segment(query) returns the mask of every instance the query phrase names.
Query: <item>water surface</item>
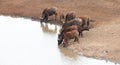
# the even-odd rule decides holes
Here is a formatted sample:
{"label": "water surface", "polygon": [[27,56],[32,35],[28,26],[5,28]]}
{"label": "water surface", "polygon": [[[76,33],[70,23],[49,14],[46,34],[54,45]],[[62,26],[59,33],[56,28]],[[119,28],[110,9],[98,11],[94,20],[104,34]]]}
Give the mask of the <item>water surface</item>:
{"label": "water surface", "polygon": [[[57,40],[57,35],[60,28],[61,27],[56,25],[44,23],[42,25],[41,23],[37,21],[33,21],[29,19],[19,18],[13,18],[9,16],[0,16],[0,65],[115,65],[115,64],[116,63],[108,62],[110,61],[106,62],[105,60],[98,60],[81,56],[79,56],[73,53],[69,50],[65,48],[58,47]],[[120,65],[120,64],[117,64],[116,65],[119,65]]]}

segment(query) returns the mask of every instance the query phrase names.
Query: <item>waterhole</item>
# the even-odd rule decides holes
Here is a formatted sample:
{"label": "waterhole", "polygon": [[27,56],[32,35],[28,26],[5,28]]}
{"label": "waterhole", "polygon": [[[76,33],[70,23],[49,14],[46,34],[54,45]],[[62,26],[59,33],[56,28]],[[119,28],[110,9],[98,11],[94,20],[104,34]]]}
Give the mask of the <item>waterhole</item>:
{"label": "waterhole", "polygon": [[[0,16],[0,65],[115,65],[115,63],[109,61],[107,62],[104,60],[97,60],[92,58],[82,57],[84,56],[79,56],[75,54],[66,48],[58,47],[57,40],[57,36],[59,32],[60,26],[47,23],[42,23],[42,24],[38,21],[32,21],[31,19],[19,18],[15,18],[8,16]],[[116,64],[116,65],[120,65],[120,64]]]}

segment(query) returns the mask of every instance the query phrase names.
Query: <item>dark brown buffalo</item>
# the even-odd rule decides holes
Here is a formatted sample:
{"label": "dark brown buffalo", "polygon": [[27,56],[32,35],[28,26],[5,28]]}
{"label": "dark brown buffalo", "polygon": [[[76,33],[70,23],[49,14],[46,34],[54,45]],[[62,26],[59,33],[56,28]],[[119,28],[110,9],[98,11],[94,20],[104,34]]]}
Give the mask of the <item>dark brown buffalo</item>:
{"label": "dark brown buffalo", "polygon": [[68,27],[73,25],[80,26],[83,24],[78,20],[73,20],[67,23],[65,23],[62,25],[62,29],[64,29]]}
{"label": "dark brown buffalo", "polygon": [[65,17],[65,22],[67,22],[76,18],[75,12],[74,11],[70,11],[72,12],[67,13]]}
{"label": "dark brown buffalo", "polygon": [[75,39],[75,42],[76,40],[79,44],[79,34],[78,30],[73,30],[71,31],[70,31],[63,33],[64,37],[63,44],[64,47],[67,46],[69,40],[71,39]]}
{"label": "dark brown buffalo", "polygon": [[54,15],[55,15],[55,21],[57,17],[57,8],[55,7],[51,7],[53,8],[45,8],[42,13],[42,15],[41,22],[45,21],[46,23],[48,21],[48,17]]}
{"label": "dark brown buffalo", "polygon": [[58,45],[60,45],[63,41],[63,45],[64,47],[67,46],[69,40],[72,39],[76,39],[73,41],[77,41],[79,44],[79,34],[78,30],[70,30],[72,31],[68,31],[58,35]]}
{"label": "dark brown buffalo", "polygon": [[[66,28],[61,30],[59,35],[58,36],[58,45],[59,45],[63,42],[63,38],[64,39],[66,34],[64,33],[75,30],[78,31],[78,36],[82,35],[80,36],[83,37],[83,33],[81,33],[85,30],[90,30],[86,27],[82,28],[83,27],[79,27],[75,25],[71,25],[73,26],[70,26]],[[73,34],[74,34],[74,33],[73,32]],[[76,39],[75,38],[75,40],[76,40]]]}
{"label": "dark brown buffalo", "polygon": [[89,28],[90,21],[89,18],[85,17],[78,17],[80,18],[76,18],[67,23],[64,23],[62,26],[62,28],[66,28],[66,27],[74,25],[81,26],[82,28],[87,27]]}
{"label": "dark brown buffalo", "polygon": [[60,34],[58,36],[58,45],[60,45],[63,41],[64,37],[64,33],[74,30],[78,30],[78,27],[75,25],[71,26],[70,26],[64,29],[62,29],[60,30]]}
{"label": "dark brown buffalo", "polygon": [[[83,21],[82,23],[81,20],[77,19],[76,20],[72,20],[72,21],[68,23],[64,23],[62,26],[61,33],[63,31],[64,33],[64,29],[66,31],[73,28],[69,27],[72,26],[75,27],[76,26],[78,30],[80,34],[78,34],[82,36],[80,37],[83,37],[83,35],[81,31],[87,30],[88,31],[89,31],[89,27],[85,27],[81,26],[83,25]],[[69,28],[69,29],[68,30],[68,28]],[[74,26],[74,25],[75,25],[75,26]]]}
{"label": "dark brown buffalo", "polygon": [[78,30],[79,27],[75,25],[74,25],[61,29],[60,33],[61,33],[74,30]]}
{"label": "dark brown buffalo", "polygon": [[84,30],[89,31],[89,28],[87,27],[82,28],[82,27],[78,29],[79,33],[79,36],[83,37],[83,31],[86,31]]}
{"label": "dark brown buffalo", "polygon": [[64,38],[64,35],[63,34],[69,31],[76,30],[78,30],[78,27],[75,25],[71,26],[70,26],[64,29],[62,29],[60,30],[60,34],[58,36],[58,45],[61,44]]}

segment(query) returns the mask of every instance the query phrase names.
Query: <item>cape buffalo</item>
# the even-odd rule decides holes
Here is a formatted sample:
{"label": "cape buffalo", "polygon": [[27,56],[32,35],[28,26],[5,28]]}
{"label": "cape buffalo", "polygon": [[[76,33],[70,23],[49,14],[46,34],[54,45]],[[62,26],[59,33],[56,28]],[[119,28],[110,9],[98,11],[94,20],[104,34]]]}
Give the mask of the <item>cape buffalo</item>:
{"label": "cape buffalo", "polygon": [[72,12],[67,13],[65,17],[65,22],[67,22],[76,18],[75,12],[74,11],[70,11]]}
{"label": "cape buffalo", "polygon": [[58,36],[58,44],[59,46],[62,42],[64,38],[64,33],[74,30],[77,30],[78,32],[78,27],[75,25],[71,26],[70,26],[64,29],[61,29],[60,34]]}
{"label": "cape buffalo", "polygon": [[74,25],[81,26],[82,24],[80,21],[75,19],[76,20],[73,20],[67,23],[65,23],[62,25],[62,29],[66,29],[64,28]]}
{"label": "cape buffalo", "polygon": [[[73,35],[75,36],[75,40],[74,41],[76,41],[77,40],[77,36],[80,36],[81,35],[81,37],[83,37],[83,32],[84,30],[90,30],[87,27],[82,28],[82,27],[79,27],[77,25],[73,25],[68,27],[67,28],[63,29],[60,31],[60,34],[58,35],[58,45],[60,45],[65,40],[65,38],[68,38],[64,36],[68,36],[69,39],[69,37],[68,34],[65,33],[75,30],[78,32],[78,35],[76,36],[75,35],[77,34],[77,33],[72,33],[71,35],[69,34],[71,36]],[[75,34],[75,35],[74,34]]]}
{"label": "cape buffalo", "polygon": [[[61,35],[63,36],[62,40],[59,40],[58,45],[60,45],[63,41],[63,47],[66,47],[68,43],[69,40],[72,39],[76,39],[73,41],[77,41],[79,44],[79,34],[78,30],[73,30],[65,32]],[[60,41],[61,41],[61,42],[60,43]]]}
{"label": "cape buffalo", "polygon": [[48,21],[48,17],[54,15],[55,15],[55,21],[57,17],[57,8],[55,7],[51,7],[53,8],[45,8],[42,13],[42,15],[41,22],[45,21],[46,23]]}

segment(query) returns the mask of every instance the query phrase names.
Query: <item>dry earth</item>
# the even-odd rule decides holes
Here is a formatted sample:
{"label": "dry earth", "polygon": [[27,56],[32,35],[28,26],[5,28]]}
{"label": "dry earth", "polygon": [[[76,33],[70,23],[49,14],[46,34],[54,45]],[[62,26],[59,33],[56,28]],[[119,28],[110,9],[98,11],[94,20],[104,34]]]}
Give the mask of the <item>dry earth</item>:
{"label": "dry earth", "polygon": [[[91,23],[94,23],[92,24],[93,28],[88,32],[84,32],[84,38],[80,38],[80,42],[78,45],[77,43],[73,45],[68,46],[68,48],[72,49],[75,52],[79,54],[85,55],[87,56],[99,58],[106,59],[116,62],[118,62],[120,63],[120,28],[120,0],[0,0],[0,14],[3,15],[19,16],[31,18],[35,19],[39,19],[44,8],[48,7],[52,7],[54,6],[58,7],[58,13],[61,14],[61,13],[65,14],[70,11],[75,11],[78,17],[79,16],[88,16],[92,19],[96,21]],[[59,22],[55,22],[53,23],[58,23],[59,25]]]}
{"label": "dry earth", "polygon": [[74,50],[72,51],[78,54],[83,55],[90,57],[93,57],[101,59],[104,59],[116,62],[120,62],[120,32],[119,34],[120,30],[120,24],[111,24],[113,25],[108,25],[96,28],[92,28],[89,32],[84,32],[84,37],[82,38],[80,38],[80,42],[79,44],[77,43],[71,44],[73,45],[68,46],[68,48]]}

